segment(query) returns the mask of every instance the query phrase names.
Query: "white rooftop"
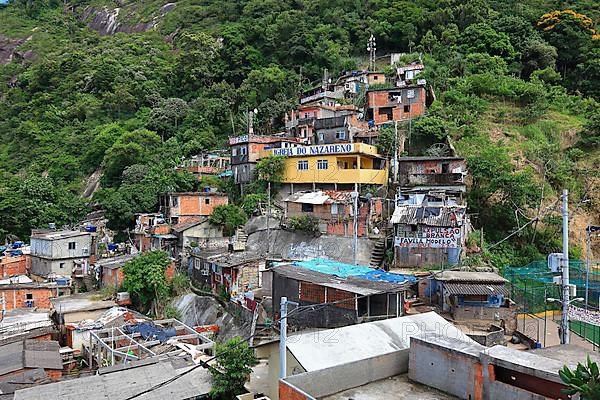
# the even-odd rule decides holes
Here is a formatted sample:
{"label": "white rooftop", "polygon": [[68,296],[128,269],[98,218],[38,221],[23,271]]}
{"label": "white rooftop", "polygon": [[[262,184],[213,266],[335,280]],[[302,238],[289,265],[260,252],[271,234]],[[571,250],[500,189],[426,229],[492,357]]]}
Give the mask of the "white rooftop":
{"label": "white rooftop", "polygon": [[409,350],[410,337],[422,335],[441,335],[458,339],[471,343],[476,343],[449,322],[434,312],[412,315],[373,322],[347,326],[342,328],[302,333],[288,337],[287,348],[307,372],[315,371],[380,355],[404,349]]}

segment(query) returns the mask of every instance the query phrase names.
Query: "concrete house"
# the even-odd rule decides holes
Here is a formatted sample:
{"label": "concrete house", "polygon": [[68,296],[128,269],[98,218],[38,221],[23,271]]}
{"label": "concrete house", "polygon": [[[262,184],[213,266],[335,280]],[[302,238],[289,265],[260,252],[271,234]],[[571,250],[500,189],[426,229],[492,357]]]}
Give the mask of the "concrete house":
{"label": "concrete house", "polygon": [[285,148],[294,147],[299,145],[298,140],[281,136],[262,136],[250,134],[229,138],[229,145],[231,153],[231,169],[235,184],[244,184],[249,183],[253,180],[254,176],[253,172],[260,157],[259,155],[262,150],[273,148]]}
{"label": "concrete house", "polygon": [[[409,358],[413,339],[426,334],[438,336],[450,336],[466,346],[477,344],[435,312],[425,313],[348,326],[331,330],[307,331],[289,335],[286,345],[286,378],[276,381],[272,378],[269,395],[273,398],[306,400],[323,399],[329,400],[358,399],[396,400],[400,398],[410,400],[444,400],[453,398],[437,390],[408,382]],[[268,359],[270,377],[278,377],[280,369],[278,347],[278,342],[259,347],[259,356]]]}
{"label": "concrete house", "polygon": [[54,275],[71,276],[75,268],[88,267],[91,256],[95,255],[95,246],[93,234],[89,232],[73,231],[49,231],[51,232],[33,233],[31,237],[31,273],[42,277],[46,277]]}
{"label": "concrete house", "polygon": [[377,148],[363,143],[341,143],[328,145],[319,145],[282,149],[273,149],[262,152],[260,157],[266,157],[270,155],[280,155],[285,157],[284,171],[282,181],[285,189],[289,189],[289,194],[299,190],[314,189],[318,183],[319,188],[336,190],[344,188],[353,189],[355,183],[369,185],[387,185],[388,177],[387,160],[377,152]]}

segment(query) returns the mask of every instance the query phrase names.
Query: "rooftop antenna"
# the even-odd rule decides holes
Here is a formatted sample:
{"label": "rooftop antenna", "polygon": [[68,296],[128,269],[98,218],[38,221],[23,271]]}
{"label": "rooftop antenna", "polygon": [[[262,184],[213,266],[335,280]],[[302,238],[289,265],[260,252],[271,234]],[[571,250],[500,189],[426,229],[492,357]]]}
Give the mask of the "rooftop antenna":
{"label": "rooftop antenna", "polygon": [[369,71],[373,71],[375,67],[375,62],[376,44],[376,40],[373,34],[371,34],[369,40],[368,38],[367,46],[367,50],[369,53]]}

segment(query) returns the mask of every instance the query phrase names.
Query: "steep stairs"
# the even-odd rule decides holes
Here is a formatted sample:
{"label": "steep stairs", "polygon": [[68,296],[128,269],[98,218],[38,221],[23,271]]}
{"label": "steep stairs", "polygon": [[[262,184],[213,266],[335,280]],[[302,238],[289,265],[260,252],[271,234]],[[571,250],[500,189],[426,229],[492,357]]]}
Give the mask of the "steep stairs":
{"label": "steep stairs", "polygon": [[379,268],[381,265],[385,257],[386,245],[386,238],[384,237],[378,240],[375,245],[373,249],[371,254],[370,265],[373,268]]}
{"label": "steep stairs", "polygon": [[236,230],[235,238],[237,238],[233,244],[233,250],[236,251],[245,251],[247,242],[248,240],[248,236],[243,227],[241,227]]}

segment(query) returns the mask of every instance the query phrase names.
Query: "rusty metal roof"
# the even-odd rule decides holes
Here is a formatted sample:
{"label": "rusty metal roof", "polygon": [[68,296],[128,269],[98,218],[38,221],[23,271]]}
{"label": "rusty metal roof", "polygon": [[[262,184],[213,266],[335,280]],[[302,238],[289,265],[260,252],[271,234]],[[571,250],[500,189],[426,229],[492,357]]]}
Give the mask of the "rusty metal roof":
{"label": "rusty metal roof", "polygon": [[391,221],[392,224],[421,225],[445,227],[458,227],[463,225],[466,213],[466,207],[462,206],[444,206],[432,207],[407,205],[405,206],[397,206],[394,211]]}
{"label": "rusty metal roof", "polygon": [[486,284],[460,283],[444,283],[444,287],[450,295],[482,295],[501,294],[509,298],[509,292],[507,287],[503,284],[496,284],[490,283]]}

